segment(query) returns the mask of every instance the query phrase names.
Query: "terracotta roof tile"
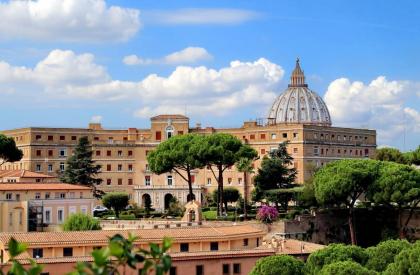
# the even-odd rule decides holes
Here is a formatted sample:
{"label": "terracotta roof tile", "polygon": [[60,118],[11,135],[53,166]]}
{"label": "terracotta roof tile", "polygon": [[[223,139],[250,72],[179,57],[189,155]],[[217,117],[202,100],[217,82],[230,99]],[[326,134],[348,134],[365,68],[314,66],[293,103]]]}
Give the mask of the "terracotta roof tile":
{"label": "terracotta roof tile", "polygon": [[238,225],[234,226],[225,226],[216,228],[204,226],[197,227],[179,228],[151,229],[125,230],[112,230],[68,232],[41,232],[19,233],[0,233],[0,242],[6,245],[12,236],[18,241],[27,243],[31,247],[37,247],[41,245],[56,245],[68,244],[107,243],[109,237],[119,233],[126,237],[129,233],[140,237],[138,243],[149,242],[159,242],[165,237],[169,237],[178,240],[204,239],[209,240],[215,239],[220,240],[228,240],[235,237],[245,236],[262,236],[265,234],[262,230],[250,225]]}
{"label": "terracotta roof tile", "polygon": [[187,119],[189,118],[183,115],[177,114],[161,114],[163,115],[159,115],[152,117],[151,116],[151,120],[160,119]]}
{"label": "terracotta roof tile", "polygon": [[47,182],[49,183],[0,183],[0,191],[16,191],[37,190],[90,190],[90,188],[88,187],[79,185],[62,183],[51,183]]}
{"label": "terracotta roof tile", "polygon": [[6,177],[10,177],[29,178],[55,178],[52,176],[40,173],[38,173],[26,170],[0,170],[0,178]]}

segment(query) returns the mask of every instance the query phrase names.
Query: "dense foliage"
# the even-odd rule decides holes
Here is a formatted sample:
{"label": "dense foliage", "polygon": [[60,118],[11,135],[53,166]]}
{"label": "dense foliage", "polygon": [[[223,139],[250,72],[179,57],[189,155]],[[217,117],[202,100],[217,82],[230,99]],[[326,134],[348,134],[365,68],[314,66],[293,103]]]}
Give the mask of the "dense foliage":
{"label": "dense foliage", "polygon": [[[225,209],[227,209],[227,204],[230,203],[236,202],[238,201],[240,197],[240,193],[238,189],[233,187],[228,187],[223,189],[223,201],[225,205]],[[218,195],[218,191],[217,189],[213,191],[212,196],[214,201],[217,201]]]}
{"label": "dense foliage", "polygon": [[384,147],[386,148],[381,148],[376,150],[376,153],[374,158],[377,160],[386,161],[396,162],[396,163],[412,165],[412,164],[416,165],[420,165],[420,146],[418,146],[415,150],[402,153],[398,149],[394,148]]}
{"label": "dense foliage", "polygon": [[23,156],[23,152],[19,149],[16,146],[15,140],[11,137],[8,137],[2,134],[0,134],[0,166],[5,163],[8,162],[13,162],[21,160]]}
{"label": "dense foliage", "polygon": [[[127,239],[119,234],[117,234],[109,239],[108,246],[100,249],[95,249],[91,254],[94,262],[78,262],[74,270],[68,274],[71,275],[108,275],[110,274],[119,275],[122,269],[124,275],[127,269],[138,270],[138,275],[148,275],[153,273],[156,275],[164,275],[169,271],[172,264],[171,258],[167,253],[172,243],[170,239],[164,238],[161,245],[153,243],[149,244],[150,250],[142,249],[138,248],[134,243],[138,238],[129,234]],[[43,265],[38,265],[33,259],[24,259],[20,256],[28,249],[26,244],[17,242],[14,238],[11,238],[8,244],[8,252],[10,256],[11,267],[6,275],[38,275],[42,274]],[[27,270],[20,261],[29,261],[30,266]],[[0,275],[4,275],[3,271],[0,268]],[[138,269],[140,263],[143,265],[141,269]]]}
{"label": "dense foliage", "polygon": [[393,263],[395,256],[399,254],[401,251],[410,247],[410,244],[405,240],[388,240],[382,242],[375,246],[367,248],[366,251],[369,256],[369,258],[366,264],[366,268],[380,272],[384,271],[390,263]]}
{"label": "dense foliage", "polygon": [[201,168],[205,166],[204,160],[200,157],[199,153],[203,143],[203,137],[195,134],[188,134],[186,135],[179,135],[172,137],[158,145],[156,149],[151,152],[147,157],[149,165],[151,171],[157,174],[161,174],[174,171],[184,180],[187,182],[189,189],[189,194],[187,198],[189,200],[194,198],[192,187],[193,181],[191,172],[195,169]]}
{"label": "dense foliage", "polygon": [[386,275],[413,275],[420,274],[420,241],[419,241],[407,249],[404,249],[395,257],[394,262],[389,264],[387,268],[383,274]]}
{"label": "dense foliage", "polygon": [[250,275],[280,275],[278,274],[285,275],[303,275],[303,269],[304,265],[303,261],[297,259],[291,256],[287,255],[274,255],[276,256],[271,256],[260,259],[256,262],[256,264],[250,273]]}
{"label": "dense foliage", "polygon": [[101,228],[99,221],[91,216],[81,213],[77,213],[69,216],[66,220],[63,225],[63,230],[66,231],[81,231],[96,230],[100,230]]}
{"label": "dense foliage", "polygon": [[127,193],[119,192],[112,192],[105,194],[102,199],[102,202],[104,206],[110,209],[112,208],[114,211],[117,218],[119,217],[120,212],[126,208],[128,206],[129,202],[129,196]]}
{"label": "dense foliage", "polygon": [[66,183],[79,184],[87,186],[92,188],[93,193],[96,198],[100,198],[104,193],[95,187],[102,182],[102,179],[96,177],[96,175],[100,173],[101,166],[96,164],[92,159],[92,153],[91,147],[89,143],[88,137],[80,137],[78,144],[74,150],[73,155],[68,158],[66,165],[65,170],[60,176],[60,180]]}
{"label": "dense foliage", "polygon": [[368,269],[359,264],[359,263],[351,261],[338,261],[327,265],[323,267],[319,274],[320,275],[373,275],[377,274],[376,272]]}

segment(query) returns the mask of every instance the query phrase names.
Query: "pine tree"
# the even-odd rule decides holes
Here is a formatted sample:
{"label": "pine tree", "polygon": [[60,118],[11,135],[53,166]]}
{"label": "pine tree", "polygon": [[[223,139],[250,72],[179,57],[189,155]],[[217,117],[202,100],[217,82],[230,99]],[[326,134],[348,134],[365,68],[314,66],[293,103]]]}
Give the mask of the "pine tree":
{"label": "pine tree", "polygon": [[92,188],[93,195],[97,198],[101,198],[104,192],[96,189],[96,185],[100,184],[102,181],[102,179],[94,177],[100,172],[101,166],[94,163],[92,159],[92,151],[87,137],[80,137],[77,147],[76,147],[72,156],[68,158],[67,163],[65,170],[60,177],[60,180],[66,183],[79,184],[87,186]]}

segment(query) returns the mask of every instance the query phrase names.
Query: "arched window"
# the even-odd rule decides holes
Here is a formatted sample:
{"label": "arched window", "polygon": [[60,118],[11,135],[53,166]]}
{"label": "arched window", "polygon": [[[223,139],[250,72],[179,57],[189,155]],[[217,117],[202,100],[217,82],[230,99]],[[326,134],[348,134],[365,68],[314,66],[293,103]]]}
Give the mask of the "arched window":
{"label": "arched window", "polygon": [[166,130],[166,135],[167,139],[171,138],[174,134],[174,130],[173,126],[167,126],[165,132]]}

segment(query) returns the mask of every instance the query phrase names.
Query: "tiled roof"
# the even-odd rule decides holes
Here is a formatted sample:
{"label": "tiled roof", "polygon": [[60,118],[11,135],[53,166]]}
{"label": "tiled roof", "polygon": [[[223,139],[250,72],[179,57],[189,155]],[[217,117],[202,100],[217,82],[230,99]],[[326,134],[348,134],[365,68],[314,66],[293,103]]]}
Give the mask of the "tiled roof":
{"label": "tiled roof", "polygon": [[29,178],[55,178],[52,176],[48,175],[34,172],[26,170],[0,170],[0,178],[6,177],[10,177]]}
{"label": "tiled roof", "polygon": [[237,237],[263,236],[265,234],[262,230],[250,225],[237,225],[235,226],[207,227],[208,226],[177,228],[153,229],[123,230],[114,230],[61,232],[41,232],[19,233],[0,233],[0,242],[4,244],[8,243],[9,239],[12,237],[21,242],[27,243],[31,247],[38,247],[41,245],[47,245],[51,246],[56,245],[72,244],[76,245],[81,244],[92,244],[107,243],[109,237],[118,233],[126,237],[130,233],[139,237],[138,243],[149,242],[160,242],[165,237],[171,237],[174,241],[181,240],[228,240]]}
{"label": "tiled roof", "polygon": [[151,116],[151,120],[160,119],[187,119],[189,118],[183,115],[177,114],[162,114],[164,115],[159,115],[152,117]]}
{"label": "tiled roof", "polygon": [[0,183],[0,191],[16,191],[37,190],[90,190],[90,188],[88,187],[79,185],[62,183],[51,183],[47,182],[49,183]]}

